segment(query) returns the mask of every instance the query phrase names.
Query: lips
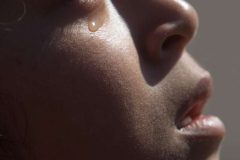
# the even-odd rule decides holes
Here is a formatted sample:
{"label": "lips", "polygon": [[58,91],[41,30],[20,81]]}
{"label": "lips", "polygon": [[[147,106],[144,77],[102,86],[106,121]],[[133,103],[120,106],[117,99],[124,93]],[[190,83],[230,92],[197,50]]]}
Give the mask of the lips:
{"label": "lips", "polygon": [[204,115],[202,114],[204,107],[205,104],[210,96],[211,92],[212,85],[212,81],[210,77],[207,77],[200,80],[191,97],[187,102],[179,111],[177,115],[176,122],[175,122],[178,129],[179,133],[187,137],[190,137],[195,139],[202,140],[206,139],[207,138],[212,140],[210,141],[221,141],[225,133],[225,129],[224,125],[220,119],[218,117],[210,115]]}

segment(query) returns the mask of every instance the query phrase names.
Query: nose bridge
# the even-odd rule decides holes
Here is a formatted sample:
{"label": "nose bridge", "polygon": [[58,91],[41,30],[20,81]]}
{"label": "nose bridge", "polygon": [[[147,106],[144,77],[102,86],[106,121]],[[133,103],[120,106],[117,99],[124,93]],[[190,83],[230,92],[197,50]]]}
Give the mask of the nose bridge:
{"label": "nose bridge", "polygon": [[174,0],[171,2],[168,3],[172,3],[173,7],[170,9],[169,10],[170,14],[177,14],[176,19],[173,20],[173,23],[175,23],[177,27],[175,28],[178,30],[182,33],[182,35],[189,39],[191,39],[194,35],[198,27],[198,16],[196,11],[190,4],[183,0]]}
{"label": "nose bridge", "polygon": [[147,24],[153,29],[158,26],[164,24],[169,23],[177,25],[180,24],[179,29],[181,29],[185,32],[189,32],[190,33],[185,33],[190,35],[194,33],[196,30],[198,26],[198,16],[195,10],[190,4],[183,0],[141,0],[142,2],[147,4],[141,4],[143,5],[141,6],[146,8],[142,11],[146,10],[144,14],[147,15],[145,19],[149,20]]}
{"label": "nose bridge", "polygon": [[158,26],[165,23],[173,23],[181,21],[189,32],[194,32],[198,26],[198,18],[197,14],[195,10],[190,4],[183,0],[115,0],[117,1],[113,1],[119,11],[130,27],[136,28],[143,33],[144,30],[150,30],[157,27]]}
{"label": "nose bridge", "polygon": [[137,45],[141,47],[145,41],[153,32],[158,32],[155,37],[150,43],[158,43],[158,45],[167,39],[167,37],[175,35],[179,35],[185,40],[178,43],[182,46],[187,44],[195,34],[198,27],[198,16],[194,8],[189,4],[185,1],[181,0],[117,0],[113,2],[125,21],[128,25],[130,30]]}

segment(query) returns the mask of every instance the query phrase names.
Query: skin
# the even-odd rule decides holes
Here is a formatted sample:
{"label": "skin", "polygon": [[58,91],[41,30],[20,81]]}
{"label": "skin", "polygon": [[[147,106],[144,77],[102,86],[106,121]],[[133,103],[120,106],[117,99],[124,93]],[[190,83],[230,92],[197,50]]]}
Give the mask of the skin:
{"label": "skin", "polygon": [[[13,159],[26,160],[80,160],[110,159],[155,160],[217,160],[218,145],[205,151],[203,142],[191,143],[178,133],[175,123],[177,112],[203,78],[210,77],[209,73],[198,65],[185,50],[188,43],[194,35],[198,26],[198,18],[194,9],[187,3],[180,0],[96,0],[89,1],[75,0],[67,3],[62,0],[25,0],[27,13],[19,22],[1,26],[0,33],[0,92],[0,134],[0,156],[7,160]],[[89,31],[89,22],[99,19],[99,15],[105,20],[96,23],[100,25],[96,32]],[[14,5],[3,8],[2,12],[18,9],[19,5]],[[11,17],[4,17],[6,21],[12,21]]]}

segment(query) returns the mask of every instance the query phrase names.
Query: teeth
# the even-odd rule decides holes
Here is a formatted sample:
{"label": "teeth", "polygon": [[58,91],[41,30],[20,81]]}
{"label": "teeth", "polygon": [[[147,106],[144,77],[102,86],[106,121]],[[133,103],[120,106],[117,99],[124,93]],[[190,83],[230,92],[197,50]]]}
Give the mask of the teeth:
{"label": "teeth", "polygon": [[192,120],[193,119],[189,116],[187,117],[181,122],[181,126],[183,126],[183,127],[188,125],[191,124]]}

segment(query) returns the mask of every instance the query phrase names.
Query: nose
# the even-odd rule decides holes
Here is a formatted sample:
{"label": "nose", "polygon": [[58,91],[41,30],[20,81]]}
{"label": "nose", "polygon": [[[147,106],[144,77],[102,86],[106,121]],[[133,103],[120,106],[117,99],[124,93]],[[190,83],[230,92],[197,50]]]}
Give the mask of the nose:
{"label": "nose", "polygon": [[[181,56],[188,43],[192,39],[195,34],[198,27],[198,17],[196,12],[194,8],[186,2],[182,0],[163,1],[159,0],[152,3],[159,3],[154,5],[160,8],[154,7],[155,11],[154,16],[157,20],[153,20],[152,26],[151,26],[146,30],[145,45],[145,50],[148,55],[154,62],[161,63],[165,62],[170,63],[167,65],[174,65]],[[162,12],[165,11],[165,13]]]}
{"label": "nose", "polygon": [[153,62],[163,65],[173,66],[181,56],[186,46],[195,34],[198,27],[198,17],[196,12],[194,8],[189,4],[185,1],[181,0],[131,0],[133,1],[126,0],[116,1],[117,7],[120,7],[119,11],[120,11],[128,25],[133,37],[137,47],[143,56],[146,57]]}

